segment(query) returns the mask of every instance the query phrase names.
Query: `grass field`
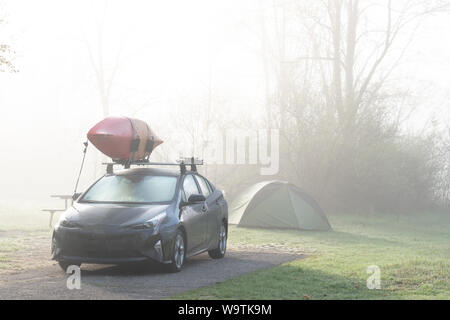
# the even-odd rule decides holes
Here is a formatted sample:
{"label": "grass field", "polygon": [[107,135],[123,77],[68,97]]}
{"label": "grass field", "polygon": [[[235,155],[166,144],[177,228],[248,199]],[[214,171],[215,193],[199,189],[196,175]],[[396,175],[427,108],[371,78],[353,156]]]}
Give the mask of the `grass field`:
{"label": "grass field", "polygon": [[[44,250],[50,251],[49,246],[51,234],[51,230],[48,226],[49,222],[49,214],[35,208],[22,209],[1,207],[0,210],[0,273],[21,271],[27,268],[34,268],[48,262],[48,258],[44,261],[37,260],[35,256],[41,248],[42,243],[46,244]],[[56,214],[53,223],[57,221],[58,216]]]}
{"label": "grass field", "polygon": [[[330,232],[305,232],[274,230],[264,230],[229,227],[229,245],[234,246],[249,246],[255,248],[262,246],[278,246],[306,253],[307,258],[298,260],[276,267],[241,276],[209,287],[187,292],[173,298],[200,299],[450,299],[450,214],[425,214],[394,217],[380,216],[330,216],[329,218],[334,230]],[[49,261],[38,261],[44,254],[39,254],[39,250],[48,254],[51,231],[48,227],[48,215],[38,211],[31,213],[3,209],[0,213],[0,272],[19,271],[29,267],[36,267]],[[381,273],[381,290],[369,290],[366,285],[367,269],[370,265],[379,266]]]}
{"label": "grass field", "polygon": [[[308,258],[298,260],[276,267],[241,276],[213,286],[187,292],[173,298],[198,299],[450,299],[450,214],[423,214],[409,216],[387,217],[331,216],[330,221],[335,231],[330,232],[305,232],[249,229],[230,227],[229,234],[229,244],[249,243],[257,245],[264,244],[272,244],[300,248],[308,254]],[[381,290],[368,290],[367,285],[367,267],[373,265],[379,266],[381,275]]]}

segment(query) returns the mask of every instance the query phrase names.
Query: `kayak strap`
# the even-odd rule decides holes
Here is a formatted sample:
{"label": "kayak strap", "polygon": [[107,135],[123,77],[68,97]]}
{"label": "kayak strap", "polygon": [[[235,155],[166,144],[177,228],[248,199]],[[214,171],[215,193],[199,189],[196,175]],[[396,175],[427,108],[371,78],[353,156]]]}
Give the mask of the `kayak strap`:
{"label": "kayak strap", "polygon": [[78,185],[79,183],[80,178],[83,168],[86,155],[88,146],[88,142],[87,141],[82,144],[84,145],[83,156],[82,161],[80,169],[76,183],[74,191],[74,195],[76,194]]}
{"label": "kayak strap", "polygon": [[140,142],[140,138],[135,138],[137,139],[133,139],[130,144],[130,153],[137,152],[139,147]]}
{"label": "kayak strap", "polygon": [[151,136],[151,139],[147,139],[146,143],[145,152],[146,154],[147,152],[146,160],[148,160],[153,150],[154,146],[154,138],[155,137]]}

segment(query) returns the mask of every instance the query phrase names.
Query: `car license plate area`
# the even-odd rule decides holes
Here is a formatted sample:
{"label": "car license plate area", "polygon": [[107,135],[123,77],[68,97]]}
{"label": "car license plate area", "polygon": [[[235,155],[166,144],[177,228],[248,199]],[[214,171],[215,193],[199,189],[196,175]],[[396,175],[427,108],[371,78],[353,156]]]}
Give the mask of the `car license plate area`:
{"label": "car license plate area", "polygon": [[65,252],[67,255],[82,256],[93,258],[116,258],[137,257],[141,256],[139,248],[140,248],[143,240],[139,235],[108,235],[96,233],[82,233],[78,234],[73,234],[67,235],[66,240],[67,245]]}
{"label": "car license plate area", "polygon": [[84,241],[84,243],[83,247],[85,252],[92,253],[108,251],[107,250],[106,240],[104,238],[97,236],[92,236],[90,237]]}
{"label": "car license plate area", "polygon": [[88,252],[99,252],[112,253],[131,249],[137,246],[137,242],[134,237],[126,236],[93,236],[95,237],[88,238],[85,244],[85,250]]}

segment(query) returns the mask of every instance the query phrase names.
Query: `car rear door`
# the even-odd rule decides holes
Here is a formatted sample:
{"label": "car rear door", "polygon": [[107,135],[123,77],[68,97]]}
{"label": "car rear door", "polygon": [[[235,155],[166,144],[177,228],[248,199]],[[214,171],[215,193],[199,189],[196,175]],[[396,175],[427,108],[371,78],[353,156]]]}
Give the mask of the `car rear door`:
{"label": "car rear door", "polygon": [[[205,203],[187,204],[181,208],[181,216],[180,218],[185,228],[187,236],[187,250],[188,254],[204,249],[206,245],[205,240],[206,236],[207,224],[206,207]],[[188,173],[184,178],[182,186],[182,199],[185,203],[192,194],[201,194],[197,183],[192,175]]]}
{"label": "car rear door", "polygon": [[207,181],[207,180],[199,175],[195,175],[196,178],[202,193],[205,196],[208,209],[206,213],[207,219],[207,231],[205,235],[205,241],[209,246],[212,242],[216,243],[216,239],[218,242],[218,237],[220,225],[221,207],[218,200],[219,194],[215,192]]}

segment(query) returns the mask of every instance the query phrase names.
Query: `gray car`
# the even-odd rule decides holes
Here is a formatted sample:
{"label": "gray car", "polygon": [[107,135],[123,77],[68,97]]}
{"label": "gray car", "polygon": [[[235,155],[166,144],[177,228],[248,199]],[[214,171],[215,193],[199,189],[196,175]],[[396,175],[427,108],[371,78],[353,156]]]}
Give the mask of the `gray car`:
{"label": "gray car", "polygon": [[52,258],[57,261],[64,270],[70,265],[83,263],[116,264],[144,261],[155,261],[165,264],[170,271],[177,272],[181,270],[186,258],[208,251],[211,258],[218,259],[224,257],[226,250],[228,223],[228,206],[223,194],[206,179],[195,171],[179,171],[156,168],[134,168],[108,173],[97,181],[74,201],[73,206],[63,213],[54,229],[52,240]]}

